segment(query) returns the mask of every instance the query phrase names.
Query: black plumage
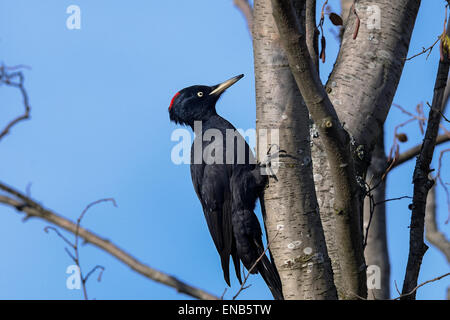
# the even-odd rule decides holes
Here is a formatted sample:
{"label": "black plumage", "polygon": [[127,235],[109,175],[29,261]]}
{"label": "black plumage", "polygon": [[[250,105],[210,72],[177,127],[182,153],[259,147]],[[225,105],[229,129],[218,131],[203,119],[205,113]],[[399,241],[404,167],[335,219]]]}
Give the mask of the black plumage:
{"label": "black plumage", "polygon": [[254,212],[256,201],[261,195],[266,182],[266,177],[261,174],[260,167],[256,162],[253,154],[245,140],[238,132],[232,124],[217,114],[215,106],[218,99],[225,90],[244,76],[240,75],[215,86],[191,86],[177,92],[173,98],[169,107],[170,120],[183,125],[187,125],[196,130],[196,137],[191,148],[191,175],[194,188],[202,206],[209,230],[221,259],[221,263],[225,281],[230,285],[229,266],[230,255],[232,257],[237,278],[241,284],[240,260],[249,271],[261,255],[262,257],[251,273],[260,273],[271,291],[275,299],[283,299],[280,278],[273,262],[264,253],[261,228],[258,220]]}

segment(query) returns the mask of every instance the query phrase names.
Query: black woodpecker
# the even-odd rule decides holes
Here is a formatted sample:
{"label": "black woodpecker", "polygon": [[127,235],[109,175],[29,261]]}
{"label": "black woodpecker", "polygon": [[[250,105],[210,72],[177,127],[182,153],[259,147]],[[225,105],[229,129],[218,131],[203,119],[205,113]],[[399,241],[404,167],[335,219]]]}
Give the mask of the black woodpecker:
{"label": "black woodpecker", "polygon": [[[253,267],[256,261],[261,258],[251,272],[261,274],[275,299],[283,299],[281,280],[274,264],[264,253],[261,228],[258,220],[254,212],[256,202],[261,196],[267,180],[261,173],[260,167],[256,162],[253,154],[245,140],[230,122],[217,114],[216,109],[216,103],[223,92],[244,76],[239,75],[217,85],[212,86],[196,85],[185,88],[175,94],[170,104],[169,109],[170,120],[178,124],[190,126],[193,130],[201,124],[201,132],[196,132],[196,136],[191,148],[191,163],[190,167],[193,186],[202,206],[209,230],[221,259],[221,263],[225,281],[230,286],[229,264],[230,256],[232,257],[237,278],[242,285],[240,262],[249,270]],[[204,155],[206,149],[211,148],[213,142],[216,149],[208,155]],[[207,139],[208,131],[215,133]],[[231,134],[233,139],[227,139]]]}

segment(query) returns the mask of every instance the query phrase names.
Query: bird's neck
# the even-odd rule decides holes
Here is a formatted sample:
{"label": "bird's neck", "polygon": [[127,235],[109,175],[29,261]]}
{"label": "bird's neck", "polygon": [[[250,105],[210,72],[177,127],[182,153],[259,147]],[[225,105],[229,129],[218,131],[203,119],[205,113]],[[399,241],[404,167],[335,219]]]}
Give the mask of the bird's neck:
{"label": "bird's neck", "polygon": [[224,119],[216,113],[202,119],[196,120],[193,122],[189,124],[193,131],[197,132],[198,130],[199,132],[199,126],[201,126],[201,132],[203,133],[207,130],[216,127],[218,123],[222,122]]}

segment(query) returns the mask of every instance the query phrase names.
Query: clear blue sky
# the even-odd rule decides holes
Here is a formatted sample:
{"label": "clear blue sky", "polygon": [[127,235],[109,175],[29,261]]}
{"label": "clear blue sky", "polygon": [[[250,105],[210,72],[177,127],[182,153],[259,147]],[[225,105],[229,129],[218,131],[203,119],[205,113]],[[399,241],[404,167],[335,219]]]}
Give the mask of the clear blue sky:
{"label": "clear blue sky", "polygon": [[[182,88],[194,84],[214,84],[240,73],[247,75],[223,96],[218,106],[219,112],[239,128],[247,129],[255,127],[255,105],[252,46],[245,22],[230,0],[160,1],[117,1],[57,0],[47,1],[1,0],[0,5],[0,61],[7,65],[27,64],[33,69],[24,71],[32,110],[32,120],[19,124],[0,144],[0,180],[23,190],[31,183],[31,195],[46,207],[74,220],[88,203],[103,197],[115,197],[118,208],[105,203],[89,211],[82,225],[111,240],[144,262],[214,294],[221,295],[226,285],[222,277],[218,256],[208,233],[199,202],[192,187],[188,165],[174,165],[169,156],[175,143],[169,139],[176,126],[169,122],[167,108],[173,94]],[[42,229],[49,224],[36,219],[24,223],[14,210],[0,205],[0,299],[82,299],[82,290],[67,290],[65,269],[73,263],[64,251],[64,243],[53,234],[46,234]],[[89,244],[80,250],[84,271],[97,264],[107,267],[99,284],[92,278],[88,284],[89,297],[99,299],[175,299],[188,298],[170,288],[148,280]],[[419,101],[431,101],[439,51],[434,50],[428,60],[421,56],[407,63],[394,101],[411,111]],[[393,280],[401,287],[408,251],[410,213],[407,200],[388,202],[388,232]],[[444,1],[423,1],[412,40],[410,54],[429,46],[442,31]],[[411,180],[413,161],[392,172],[388,181],[388,198],[412,194]],[[0,91],[0,128],[21,110],[21,98],[17,90],[1,86]],[[448,272],[449,268],[443,256],[432,247],[425,256],[419,282]],[[264,299],[272,297],[259,276],[252,276],[249,281],[253,285],[241,294],[241,299]],[[418,298],[443,299],[450,281],[446,279],[419,289]],[[321,75],[325,82],[338,49],[326,20],[328,62],[322,66]],[[81,30],[66,29],[66,7],[76,3],[81,9]],[[387,120],[386,146],[390,148],[394,124],[407,119],[393,109]],[[442,229],[448,234],[448,225],[443,224],[447,215],[444,192],[438,190],[438,220]],[[404,150],[420,141],[416,125],[405,128],[410,140],[400,147]],[[234,281],[225,298],[230,298],[240,287]],[[335,10],[339,10],[338,1],[329,1]],[[450,181],[448,171],[443,176]]]}

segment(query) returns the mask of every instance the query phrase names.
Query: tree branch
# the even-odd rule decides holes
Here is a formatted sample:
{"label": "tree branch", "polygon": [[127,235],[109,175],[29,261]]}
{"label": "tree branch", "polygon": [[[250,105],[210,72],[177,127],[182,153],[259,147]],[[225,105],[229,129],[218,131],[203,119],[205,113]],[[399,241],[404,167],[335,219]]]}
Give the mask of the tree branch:
{"label": "tree branch", "polygon": [[142,263],[125,251],[121,249],[111,242],[79,226],[75,223],[65,218],[58,214],[46,209],[31,199],[20,192],[0,182],[0,189],[13,196],[18,199],[8,196],[0,196],[0,202],[8,206],[15,208],[19,211],[23,212],[29,217],[36,217],[44,220],[62,228],[74,234],[78,233],[79,237],[83,238],[86,243],[90,243],[102,250],[108,253],[130,267],[133,270],[150,279],[171,287],[180,292],[199,299],[216,300],[219,298],[209,293],[197,288],[191,286],[181,281],[174,277],[152,268]]}
{"label": "tree branch", "polygon": [[233,0],[234,5],[239,9],[244,16],[245,19],[247,23],[248,29],[250,33],[250,35],[252,35],[253,25],[253,10],[250,4],[249,4],[248,0]]}
{"label": "tree branch", "polygon": [[429,283],[437,281],[441,279],[450,275],[450,273],[447,273],[440,276],[430,280],[428,280],[420,284],[413,288],[410,292],[402,294],[398,297],[392,300],[402,300],[411,296],[412,295],[414,295],[415,296],[417,289]]}
{"label": "tree branch", "polygon": [[319,32],[316,25],[316,0],[306,0],[305,19],[306,42],[310,56],[314,63],[318,73],[319,71],[319,53],[318,40]]}
{"label": "tree branch", "polygon": [[[16,118],[9,122],[6,126],[0,133],[0,140],[9,133],[10,129],[19,122],[24,120],[29,119],[30,109],[29,101],[27,93],[24,87],[24,78],[23,73],[19,71],[11,73],[8,73],[7,70],[12,70],[25,67],[26,66],[22,66],[10,67],[0,66],[0,85],[5,84],[9,86],[18,88],[21,93],[23,99],[24,113]],[[13,81],[18,78],[18,82]]]}
{"label": "tree branch", "polygon": [[405,277],[402,290],[403,297],[400,299],[415,299],[415,292],[408,294],[417,286],[417,282],[423,257],[428,247],[424,242],[424,222],[426,206],[426,201],[428,192],[435,182],[429,179],[430,167],[436,143],[442,111],[444,107],[443,101],[450,64],[447,54],[444,58],[439,64],[435,83],[432,107],[429,113],[427,127],[421,150],[417,159],[413,176],[414,191],[413,195],[412,212],[410,230],[410,239],[408,260]]}
{"label": "tree branch", "polygon": [[428,194],[425,218],[425,223],[426,237],[427,241],[433,245],[442,252],[445,256],[448,262],[450,263],[450,242],[445,236],[442,232],[440,232],[437,226],[436,215],[436,186],[433,186]]}
{"label": "tree branch", "polygon": [[[387,116],[402,73],[411,37],[420,3],[420,0],[398,0],[394,1],[386,0],[357,0],[353,8],[344,26],[344,32],[340,49],[337,59],[326,85],[327,91],[331,100],[335,105],[339,118],[352,138],[352,147],[357,175],[363,177],[370,162],[370,155]],[[354,34],[359,22],[361,24],[356,40]],[[352,11],[356,8],[357,14]],[[378,14],[373,10],[377,8]]]}
{"label": "tree branch", "polygon": [[386,201],[393,199],[386,200],[386,180],[381,180],[385,171],[385,165],[387,161],[384,145],[384,134],[383,130],[377,140],[372,156],[370,165],[366,177],[366,181],[368,189],[364,205],[364,224],[365,228],[364,251],[367,266],[378,266],[380,270],[380,286],[373,286],[368,289],[368,300],[383,299],[390,299],[390,271],[389,252],[387,242],[386,217]]}
{"label": "tree branch", "polygon": [[[399,155],[397,159],[395,159],[395,163],[393,164],[392,169],[415,157],[420,153],[422,145],[420,144],[405,151]],[[447,134],[441,134],[443,135],[439,135],[436,139],[436,145],[437,145],[450,141],[450,136]]]}

